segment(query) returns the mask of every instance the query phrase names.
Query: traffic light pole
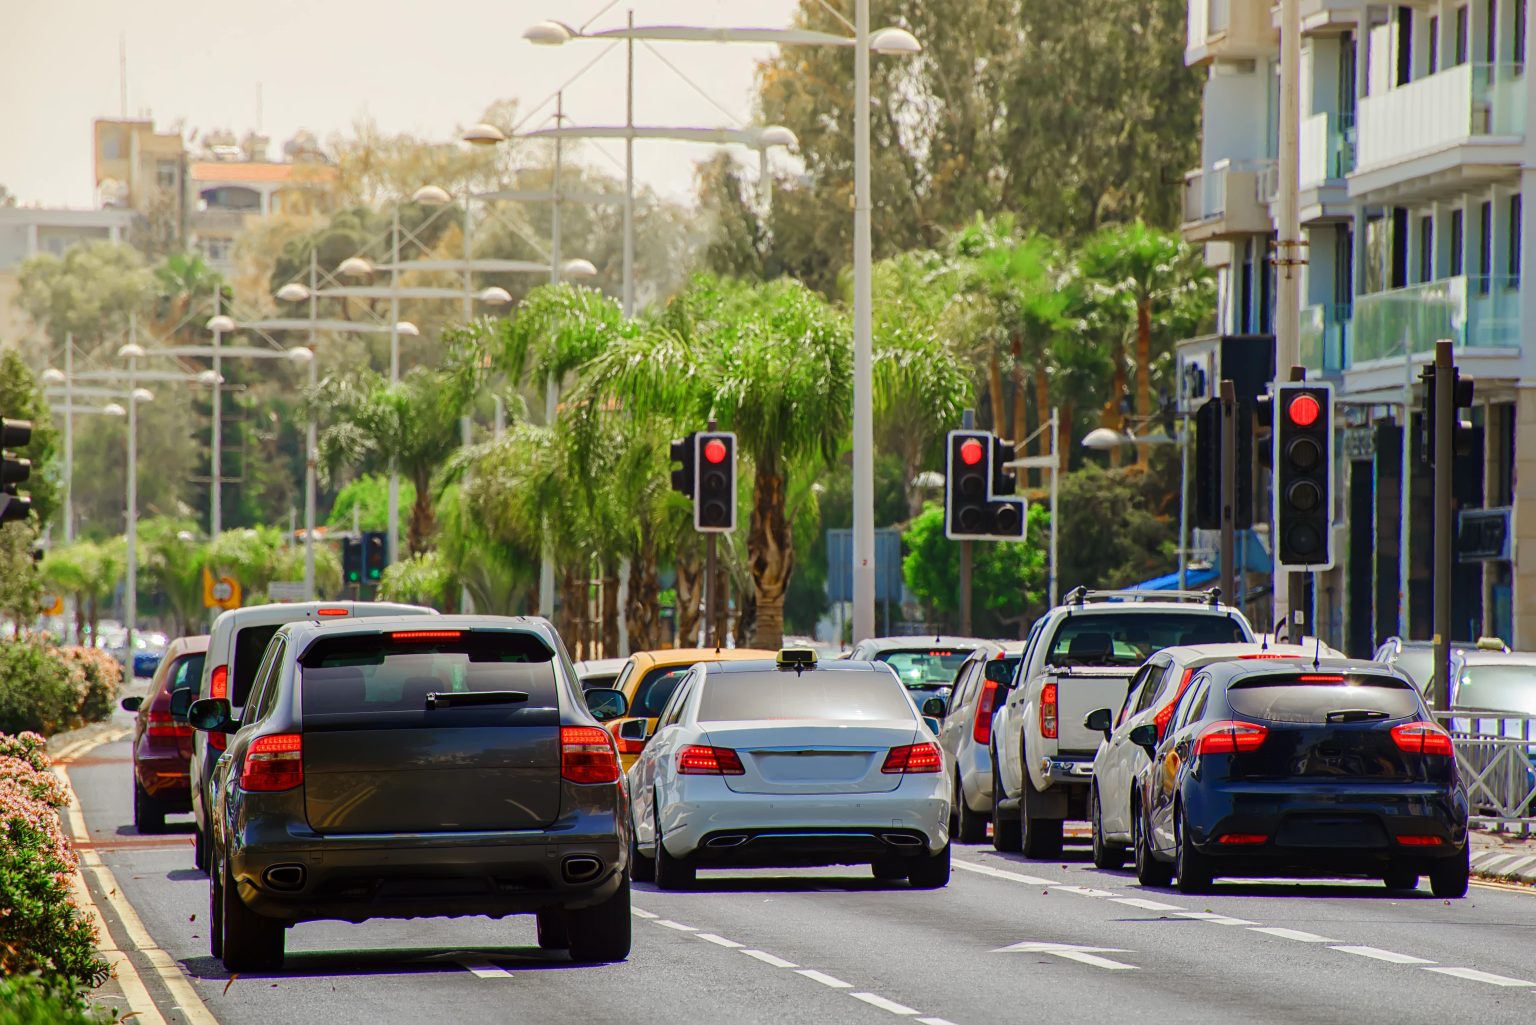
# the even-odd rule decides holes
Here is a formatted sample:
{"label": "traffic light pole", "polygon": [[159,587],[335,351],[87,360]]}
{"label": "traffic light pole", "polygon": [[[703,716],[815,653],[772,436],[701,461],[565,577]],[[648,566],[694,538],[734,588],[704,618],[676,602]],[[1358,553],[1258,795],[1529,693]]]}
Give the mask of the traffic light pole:
{"label": "traffic light pole", "polygon": [[[1309,630],[1314,634],[1318,633],[1312,620],[1314,590],[1313,586],[1314,578],[1310,571],[1292,571],[1287,578],[1288,605],[1285,638],[1292,643],[1298,643]],[[1291,366],[1289,378],[1294,382],[1304,382],[1306,371],[1304,366]],[[1333,474],[1333,467],[1328,467],[1328,473]]]}
{"label": "traffic light pole", "polygon": [[1238,601],[1235,549],[1235,534],[1237,467],[1237,405],[1234,382],[1224,378],[1220,386],[1221,430],[1221,493],[1220,554],[1223,597],[1227,603],[1234,604]]}
{"label": "traffic light pole", "polygon": [[958,542],[960,550],[959,587],[959,631],[962,636],[970,636],[972,628],[972,608],[973,542],[969,540],[962,540]]}
{"label": "traffic light pole", "polygon": [[[705,536],[706,550],[706,559],[704,593],[705,614],[704,631],[704,647],[715,647],[720,645],[721,639],[716,636],[716,612],[717,534],[708,532]],[[706,430],[712,432],[718,430],[718,422],[712,417],[708,420]],[[697,492],[694,498],[697,502]]]}
{"label": "traffic light pole", "polygon": [[1436,342],[1434,367],[1435,381],[1435,399],[1433,412],[1434,496],[1433,632],[1435,665],[1433,683],[1433,704],[1438,709],[1449,709],[1449,646],[1451,623],[1452,521],[1452,487],[1454,432],[1457,398],[1454,386],[1453,341],[1441,340]]}

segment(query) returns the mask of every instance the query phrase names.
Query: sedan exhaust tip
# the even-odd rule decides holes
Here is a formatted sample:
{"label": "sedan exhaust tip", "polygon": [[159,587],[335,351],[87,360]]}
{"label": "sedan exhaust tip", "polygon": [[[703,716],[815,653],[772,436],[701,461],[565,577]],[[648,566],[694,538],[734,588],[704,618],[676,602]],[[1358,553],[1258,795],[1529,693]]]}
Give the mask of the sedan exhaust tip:
{"label": "sedan exhaust tip", "polygon": [[923,844],[923,840],[919,837],[911,834],[897,833],[886,833],[882,835],[882,840],[893,847],[905,847],[914,848]]}
{"label": "sedan exhaust tip", "polygon": [[728,834],[710,838],[705,846],[712,848],[728,848],[737,847],[747,842],[748,838],[745,834]]}

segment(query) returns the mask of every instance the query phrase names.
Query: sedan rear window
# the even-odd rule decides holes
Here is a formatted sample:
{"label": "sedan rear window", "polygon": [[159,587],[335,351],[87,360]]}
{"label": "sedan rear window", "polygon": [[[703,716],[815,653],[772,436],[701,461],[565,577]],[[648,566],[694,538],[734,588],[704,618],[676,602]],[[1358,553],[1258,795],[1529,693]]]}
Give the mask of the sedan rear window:
{"label": "sedan rear window", "polygon": [[1205,613],[1127,611],[1123,613],[1101,612],[1085,615],[1068,615],[1058,627],[1047,656],[1047,664],[1058,666],[1138,666],[1150,656],[1166,647],[1245,642],[1251,640],[1240,622],[1228,615]]}
{"label": "sedan rear window", "polygon": [[873,656],[873,660],[889,664],[907,687],[928,687],[952,684],[959,669],[969,657],[971,649],[966,650],[937,647],[925,647],[911,649],[884,651]]}
{"label": "sedan rear window", "polygon": [[1268,675],[1240,679],[1228,685],[1227,701],[1237,716],[1280,722],[1321,724],[1404,719],[1421,713],[1421,705],[1417,691],[1407,682],[1387,676],[1330,673],[1322,672],[1278,676]]}
{"label": "sedan rear window", "polygon": [[785,719],[878,720],[913,720],[913,706],[894,678],[884,671],[767,671],[714,673],[706,678],[697,718],[700,722]]}

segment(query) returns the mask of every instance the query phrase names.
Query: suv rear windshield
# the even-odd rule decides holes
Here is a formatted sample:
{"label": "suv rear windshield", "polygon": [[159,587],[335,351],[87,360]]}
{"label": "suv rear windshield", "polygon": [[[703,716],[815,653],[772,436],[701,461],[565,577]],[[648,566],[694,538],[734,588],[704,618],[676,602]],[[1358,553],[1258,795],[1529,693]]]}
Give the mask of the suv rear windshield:
{"label": "suv rear windshield", "polygon": [[246,627],[237,631],[234,640],[233,665],[230,670],[231,682],[229,699],[235,708],[243,708],[248,698],[251,687],[264,655],[267,646],[281,624],[272,624]]}
{"label": "suv rear windshield", "polygon": [[302,657],[301,699],[304,719],[396,712],[427,712],[429,695],[505,692],[526,693],[526,699],[513,697],[485,706],[506,710],[557,707],[554,653],[535,635],[506,632],[422,631],[332,637],[315,643]]}
{"label": "suv rear windshield", "polygon": [[885,651],[875,654],[871,660],[889,664],[906,687],[922,688],[952,684],[958,671],[971,653],[971,649],[926,646],[918,648]]}
{"label": "suv rear windshield", "polygon": [[1057,628],[1045,664],[1057,666],[1138,666],[1153,654],[1167,647],[1250,641],[1239,621],[1228,615],[1190,612],[1094,612],[1067,616]]}
{"label": "suv rear windshield", "polygon": [[914,719],[912,704],[893,678],[883,670],[859,671],[814,670],[799,672],[784,670],[716,673],[706,678],[697,718],[700,722],[783,719],[878,720]]}
{"label": "suv rear windshield", "polygon": [[1278,722],[1318,724],[1322,723],[1402,719],[1418,715],[1421,707],[1417,691],[1407,682],[1387,676],[1332,673],[1324,671],[1288,676],[1265,675],[1236,680],[1228,685],[1227,701],[1232,711],[1239,716]]}

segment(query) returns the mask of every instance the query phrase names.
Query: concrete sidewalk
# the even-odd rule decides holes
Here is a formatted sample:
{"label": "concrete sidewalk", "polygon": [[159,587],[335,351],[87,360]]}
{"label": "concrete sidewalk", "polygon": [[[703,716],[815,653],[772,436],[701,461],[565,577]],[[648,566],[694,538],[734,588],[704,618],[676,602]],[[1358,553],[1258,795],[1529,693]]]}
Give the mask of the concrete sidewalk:
{"label": "concrete sidewalk", "polygon": [[1536,886],[1536,832],[1523,836],[1517,831],[1497,833],[1481,828],[1474,828],[1471,832],[1472,843],[1471,868],[1473,875],[1483,878]]}

